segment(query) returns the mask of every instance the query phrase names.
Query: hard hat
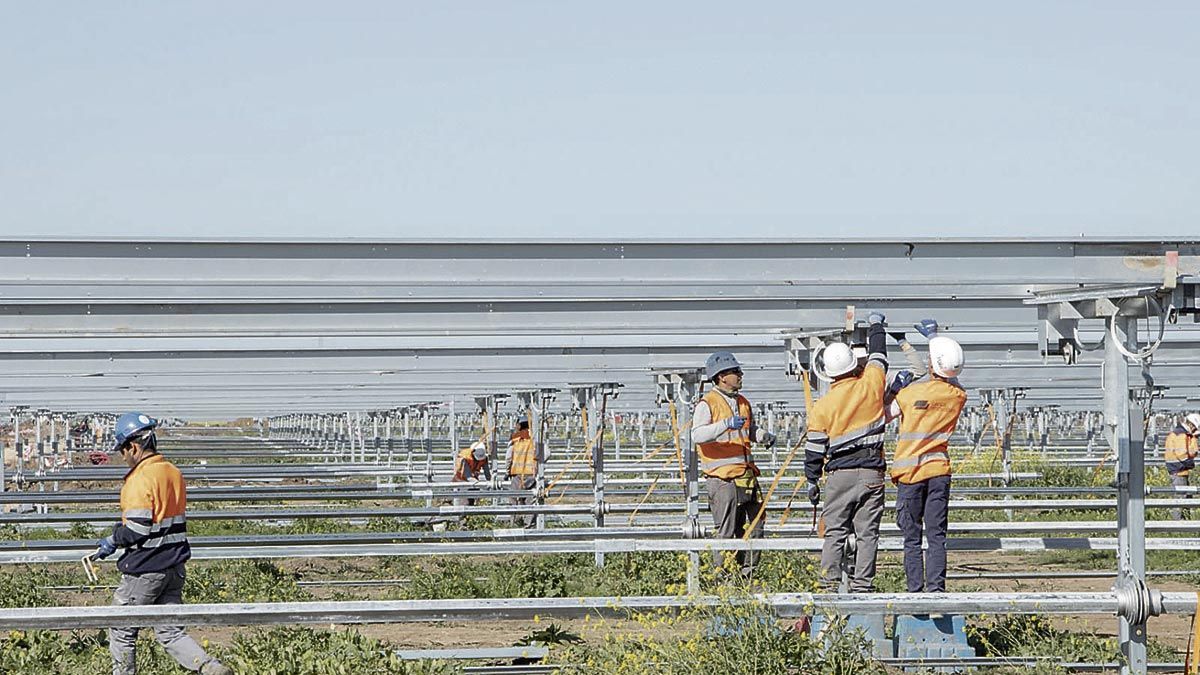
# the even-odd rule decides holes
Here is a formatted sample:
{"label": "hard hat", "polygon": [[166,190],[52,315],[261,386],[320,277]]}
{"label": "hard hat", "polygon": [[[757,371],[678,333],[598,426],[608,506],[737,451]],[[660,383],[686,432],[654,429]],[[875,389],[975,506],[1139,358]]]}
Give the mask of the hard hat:
{"label": "hard hat", "polygon": [[477,441],[471,447],[473,460],[481,460],[487,458],[487,449],[484,443]]}
{"label": "hard hat", "polygon": [[1200,413],[1191,413],[1186,416],[1185,420],[1191,425],[1193,429],[1193,433],[1200,432]]}
{"label": "hard hat", "polygon": [[727,351],[719,351],[712,354],[708,357],[705,364],[706,378],[711,380],[721,373],[729,370],[742,368],[740,364],[732,353]]}
{"label": "hard hat", "polygon": [[524,425],[529,425],[529,419],[527,414],[523,414],[517,418],[517,426]]}
{"label": "hard hat", "polygon": [[112,452],[117,452],[128,441],[141,435],[148,430],[152,430],[158,425],[158,421],[142,413],[130,412],[121,415],[116,421],[114,427],[114,444]]}
{"label": "hard hat", "polygon": [[929,350],[930,360],[934,373],[945,378],[955,378],[961,373],[964,363],[964,353],[962,347],[954,340],[948,337],[938,336],[929,340]]}
{"label": "hard hat", "polygon": [[835,378],[854,371],[858,364],[857,359],[851,347],[843,343],[836,342],[827,346],[823,351],[824,370],[827,376]]}

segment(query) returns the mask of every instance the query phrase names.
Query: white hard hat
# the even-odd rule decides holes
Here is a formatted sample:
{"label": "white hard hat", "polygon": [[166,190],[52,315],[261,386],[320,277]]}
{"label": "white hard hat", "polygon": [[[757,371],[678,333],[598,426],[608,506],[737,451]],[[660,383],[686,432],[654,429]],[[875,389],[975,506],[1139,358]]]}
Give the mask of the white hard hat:
{"label": "white hard hat", "polygon": [[487,449],[485,444],[479,441],[478,441],[471,445],[472,457],[476,460],[481,460],[487,457]]}
{"label": "white hard hat", "polygon": [[849,345],[836,342],[827,346],[823,351],[824,368],[826,375],[832,378],[838,377],[851,372],[857,367],[857,359]]}
{"label": "white hard hat", "polygon": [[1187,415],[1185,419],[1192,427],[1194,433],[1200,432],[1200,413],[1192,413]]}
{"label": "white hard hat", "polygon": [[929,342],[929,350],[930,360],[934,373],[945,378],[955,378],[961,373],[964,363],[964,353],[962,347],[953,339],[946,337],[939,336],[932,338]]}

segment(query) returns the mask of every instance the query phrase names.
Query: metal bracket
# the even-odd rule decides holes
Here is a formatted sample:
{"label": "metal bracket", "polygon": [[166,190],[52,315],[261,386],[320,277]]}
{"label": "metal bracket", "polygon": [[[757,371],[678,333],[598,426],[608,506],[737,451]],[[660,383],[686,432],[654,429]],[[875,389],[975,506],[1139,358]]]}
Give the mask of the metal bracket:
{"label": "metal bracket", "polygon": [[1170,323],[1176,323],[1181,315],[1191,315],[1195,323],[1200,323],[1200,309],[1197,305],[1197,288],[1200,283],[1195,277],[1178,274],[1178,252],[1167,252],[1162,285],[1149,283],[1104,285],[1036,291],[1022,303],[1038,307],[1039,337],[1039,349],[1043,356],[1061,356],[1068,365],[1076,363],[1080,352],[1096,348],[1083,346],[1078,336],[1079,321],[1086,319],[1108,319],[1119,316],[1144,318],[1159,317]]}

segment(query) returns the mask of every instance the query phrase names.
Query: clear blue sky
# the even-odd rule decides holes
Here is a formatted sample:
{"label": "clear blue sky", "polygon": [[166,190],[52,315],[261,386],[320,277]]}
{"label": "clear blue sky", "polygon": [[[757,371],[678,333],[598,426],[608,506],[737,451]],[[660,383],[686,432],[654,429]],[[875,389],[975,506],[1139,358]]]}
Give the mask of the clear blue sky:
{"label": "clear blue sky", "polygon": [[358,237],[505,236],[723,237],[732,236],[1077,235],[1200,236],[1200,2],[817,3],[593,2],[6,2],[0,9],[0,234]]}

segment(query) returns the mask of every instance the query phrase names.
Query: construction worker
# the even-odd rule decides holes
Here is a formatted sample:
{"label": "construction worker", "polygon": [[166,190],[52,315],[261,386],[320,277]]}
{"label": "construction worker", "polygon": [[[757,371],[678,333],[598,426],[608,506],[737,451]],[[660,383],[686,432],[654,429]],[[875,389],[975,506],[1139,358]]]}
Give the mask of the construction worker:
{"label": "construction worker", "polygon": [[849,344],[834,343],[823,349],[824,371],[833,381],[828,392],[815,402],[809,414],[805,472],[809,484],[808,497],[814,508],[819,504],[822,491],[818,481],[827,473],[822,514],[825,530],[821,562],[822,583],[830,592],[838,589],[849,538],[853,535],[856,541],[855,559],[849,585],[850,592],[871,592],[875,575],[879,530],[884,504],[884,473],[886,464],[883,453],[884,401],[888,363],[883,314],[870,313],[865,364],[861,364]]}
{"label": "construction worker", "polygon": [[[709,507],[714,520],[716,538],[742,538],[745,534],[745,529],[756,517],[762,504],[762,496],[758,481],[759,471],[750,455],[752,440],[769,448],[775,443],[775,436],[757,425],[749,402],[740,392],[743,382],[743,370],[733,354],[727,351],[719,351],[709,356],[705,363],[706,378],[715,386],[702,397],[694,410],[691,436],[698,449],[699,468],[705,477]],[[751,576],[758,554],[742,551],[734,556],[743,576]],[[751,537],[763,537],[764,531],[761,518],[751,533]],[[714,564],[721,568],[725,558],[721,551],[714,551]]]}
{"label": "construction worker", "polygon": [[[510,480],[510,489],[526,491],[536,489],[537,464],[539,460],[530,430],[528,416],[522,415],[518,420],[517,430],[511,435],[506,454],[507,474]],[[536,516],[514,516],[514,522],[526,527],[533,526],[536,522]],[[533,504],[535,500],[529,496],[513,497],[512,503],[516,505]]]}
{"label": "construction worker", "polygon": [[[1189,485],[1190,471],[1194,468],[1198,445],[1197,438],[1200,434],[1200,413],[1190,413],[1167,435],[1164,444],[1164,458],[1167,470],[1171,478],[1171,484],[1175,487],[1185,487]],[[1171,519],[1180,520],[1184,515],[1182,509],[1171,509]],[[1190,494],[1184,496],[1190,499]]]}
{"label": "construction worker", "polygon": [[[897,488],[897,523],[904,536],[904,562],[908,592],[945,592],[946,562],[946,541],[951,470],[948,445],[968,396],[956,379],[963,368],[964,354],[960,345],[949,337],[933,337],[929,343],[929,381],[913,384],[912,372],[900,371],[889,387],[888,421],[899,416],[900,421],[895,454],[891,467],[891,477]],[[922,556],[922,534],[929,545]]]}
{"label": "construction worker", "polygon": [[[119,452],[129,468],[120,493],[122,521],[114,526],[112,534],[100,540],[95,558],[102,559],[111,555],[119,548],[126,549],[116,564],[123,576],[114,596],[117,605],[160,605],[181,604],[186,562],[191,555],[186,529],[186,487],[180,471],[158,453],[155,430],[157,421],[141,413],[126,413],[117,419],[114,430],[115,443],[112,452]],[[154,626],[155,637],[171,656],[186,669],[206,675],[232,675],[233,671],[209,655],[180,627]],[[109,643],[114,675],[135,675],[138,626],[109,629]]]}
{"label": "construction worker", "polygon": [[[477,441],[471,446],[460,451],[455,460],[455,473],[451,482],[471,482],[476,485],[482,480],[491,481],[491,470],[486,445],[481,441]],[[455,500],[455,505],[474,505],[475,499],[460,498]]]}

